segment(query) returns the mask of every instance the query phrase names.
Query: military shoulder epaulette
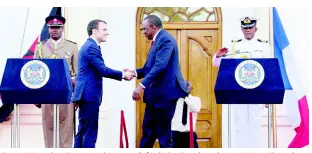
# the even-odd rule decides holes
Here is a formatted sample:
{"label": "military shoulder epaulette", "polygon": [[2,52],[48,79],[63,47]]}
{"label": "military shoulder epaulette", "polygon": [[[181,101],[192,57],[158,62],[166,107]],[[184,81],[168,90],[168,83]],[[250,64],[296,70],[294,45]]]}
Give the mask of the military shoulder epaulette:
{"label": "military shoulder epaulette", "polygon": [[47,40],[40,41],[36,44],[38,44],[42,43],[43,44],[49,39],[45,39]]}
{"label": "military shoulder epaulette", "polygon": [[239,39],[237,40],[233,40],[231,41],[232,43],[237,42],[243,41],[241,40],[243,39]]}
{"label": "military shoulder epaulette", "polygon": [[260,39],[257,39],[257,41],[264,43],[268,43],[268,41]]}
{"label": "military shoulder epaulette", "polygon": [[70,40],[65,39],[65,40],[74,44],[78,44],[77,43]]}

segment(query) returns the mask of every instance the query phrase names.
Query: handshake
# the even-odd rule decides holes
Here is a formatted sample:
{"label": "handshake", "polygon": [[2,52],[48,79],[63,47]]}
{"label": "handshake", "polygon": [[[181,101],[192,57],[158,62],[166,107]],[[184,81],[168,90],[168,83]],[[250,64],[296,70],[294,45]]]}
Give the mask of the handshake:
{"label": "handshake", "polygon": [[134,77],[137,77],[136,74],[135,70],[133,70],[126,68],[127,69],[123,69],[123,79],[127,81],[131,81]]}

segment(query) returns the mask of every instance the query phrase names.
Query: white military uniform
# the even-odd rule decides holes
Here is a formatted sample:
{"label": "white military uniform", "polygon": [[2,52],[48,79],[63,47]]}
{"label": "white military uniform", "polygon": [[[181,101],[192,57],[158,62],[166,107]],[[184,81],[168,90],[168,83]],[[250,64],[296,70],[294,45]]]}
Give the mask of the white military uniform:
{"label": "white military uniform", "polygon": [[[263,146],[261,143],[262,142],[261,137],[261,120],[263,115],[264,105],[262,104],[232,104],[232,111],[234,115],[233,119],[235,132],[232,132],[235,138],[232,144],[231,148],[259,148]],[[222,58],[271,58],[272,55],[268,41],[263,40],[254,38],[251,40],[244,39],[232,40],[231,46],[228,46],[229,51],[225,57],[216,58],[216,55],[214,55],[213,60],[213,66],[219,66]]]}

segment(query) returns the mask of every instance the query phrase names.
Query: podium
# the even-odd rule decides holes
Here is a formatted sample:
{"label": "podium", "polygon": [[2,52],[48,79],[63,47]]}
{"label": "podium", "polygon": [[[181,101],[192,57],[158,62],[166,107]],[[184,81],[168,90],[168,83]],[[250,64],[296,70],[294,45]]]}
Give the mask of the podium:
{"label": "podium", "polygon": [[[18,125],[13,128],[14,141],[13,139],[12,146],[15,147],[19,147],[19,135],[20,128],[19,115],[19,108],[16,104],[68,104],[71,102],[71,98],[73,89],[71,79],[67,62],[65,59],[18,59],[11,58],[7,59],[5,69],[1,83],[0,90],[1,95],[3,104],[14,104],[14,115],[18,117],[14,117],[14,123]],[[59,112],[58,105],[54,105],[54,110],[54,132],[54,147],[58,147],[59,135],[59,128],[58,124],[59,116],[58,117]]]}
{"label": "podium", "polygon": [[262,58],[260,59],[222,59],[218,74],[214,91],[215,91],[215,95],[217,104],[282,104],[284,97],[285,89],[283,81],[281,74],[280,67],[277,59],[273,58]]}
{"label": "podium", "polygon": [[[229,117],[229,146],[231,143],[231,132],[230,128],[231,124],[231,104],[283,104],[285,89],[278,61],[278,59],[274,58],[252,58],[250,59],[222,59],[217,78],[214,90],[217,104],[229,104],[228,110],[229,114],[228,119]],[[269,126],[271,122],[269,117]],[[270,139],[269,143],[272,141]],[[270,129],[269,134],[270,136]]]}

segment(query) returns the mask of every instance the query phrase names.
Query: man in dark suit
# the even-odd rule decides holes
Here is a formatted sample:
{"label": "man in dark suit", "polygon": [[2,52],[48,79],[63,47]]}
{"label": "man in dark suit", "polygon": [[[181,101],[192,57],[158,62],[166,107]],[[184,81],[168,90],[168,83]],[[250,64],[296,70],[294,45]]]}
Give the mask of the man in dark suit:
{"label": "man in dark suit", "polygon": [[9,121],[11,119],[10,115],[14,108],[14,105],[8,104],[2,104],[1,95],[0,96],[0,123],[7,121]]}
{"label": "man in dark suit", "polygon": [[99,108],[101,104],[102,98],[102,77],[114,79],[120,81],[123,79],[127,80],[131,80],[133,78],[134,74],[130,72],[125,72],[114,70],[106,66],[102,57],[100,46],[100,42],[106,42],[108,33],[106,21],[96,19],[91,21],[88,25],[87,30],[89,37],[80,50],[78,58],[78,71],[74,93],[72,101],[79,107],[79,123],[77,135],[76,134],[75,139],[74,148],[95,148],[95,144],[97,139],[98,126]]}
{"label": "man in dark suit", "polygon": [[143,28],[143,33],[148,40],[153,40],[146,63],[143,67],[136,70],[138,80],[139,79],[143,78],[140,84],[135,90],[132,97],[136,101],[140,100],[140,94],[144,92],[143,100],[146,104],[146,105],[143,123],[143,133],[139,148],[152,148],[157,137],[161,148],[171,148],[173,144],[171,135],[171,121],[173,117],[177,101],[179,98],[187,96],[188,91],[179,66],[179,53],[176,41],[168,32],[163,29],[161,19],[154,15],[149,15],[144,20],[142,24]]}

